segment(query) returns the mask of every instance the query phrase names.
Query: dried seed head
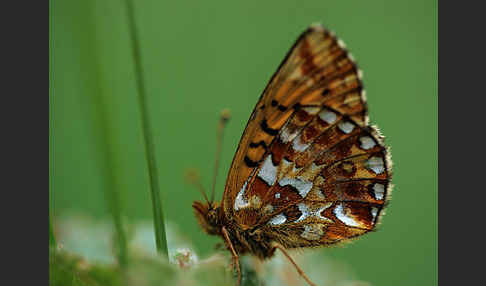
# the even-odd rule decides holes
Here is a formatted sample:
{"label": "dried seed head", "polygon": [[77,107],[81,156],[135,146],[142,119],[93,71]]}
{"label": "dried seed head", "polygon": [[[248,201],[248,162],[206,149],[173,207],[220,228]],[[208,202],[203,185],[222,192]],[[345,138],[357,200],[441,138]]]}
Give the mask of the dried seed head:
{"label": "dried seed head", "polygon": [[227,123],[231,117],[231,113],[229,109],[226,108],[222,110],[220,114],[220,119],[222,123]]}

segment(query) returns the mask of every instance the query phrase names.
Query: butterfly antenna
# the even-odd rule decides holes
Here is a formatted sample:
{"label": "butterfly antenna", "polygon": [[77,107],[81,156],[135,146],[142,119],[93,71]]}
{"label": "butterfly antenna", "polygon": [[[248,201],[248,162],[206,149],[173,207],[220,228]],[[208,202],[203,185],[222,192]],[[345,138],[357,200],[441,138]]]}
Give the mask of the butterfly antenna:
{"label": "butterfly antenna", "polygon": [[214,200],[215,189],[217,176],[219,167],[219,163],[222,149],[223,137],[225,127],[230,118],[230,111],[227,109],[223,109],[221,112],[217,130],[217,145],[215,161],[214,168],[214,172],[212,185],[211,198],[210,202],[212,203]]}
{"label": "butterfly antenna", "polygon": [[207,196],[205,191],[201,183],[200,176],[199,172],[195,169],[190,169],[185,171],[185,177],[186,181],[187,181],[195,186],[201,193],[208,204],[210,205],[210,203]]}

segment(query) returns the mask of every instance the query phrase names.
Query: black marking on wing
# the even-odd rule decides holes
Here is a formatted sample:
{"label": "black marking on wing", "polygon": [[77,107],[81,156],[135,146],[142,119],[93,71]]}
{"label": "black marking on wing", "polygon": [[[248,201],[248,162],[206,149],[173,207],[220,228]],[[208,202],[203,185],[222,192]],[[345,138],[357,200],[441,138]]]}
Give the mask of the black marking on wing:
{"label": "black marking on wing", "polygon": [[255,143],[256,142],[251,142],[249,145],[250,148],[256,148],[260,146],[261,146],[266,150],[268,147],[266,143],[262,140],[262,141]]}
{"label": "black marking on wing", "polygon": [[303,106],[299,103],[296,103],[293,107],[294,110],[297,111],[301,109],[302,107]]}
{"label": "black marking on wing", "polygon": [[329,88],[325,88],[322,93],[321,95],[324,96],[328,95],[330,91]]}
{"label": "black marking on wing", "polygon": [[277,135],[279,130],[278,129],[274,129],[270,128],[267,124],[266,119],[263,119],[261,123],[261,127],[263,131],[272,136],[273,136]]}
{"label": "black marking on wing", "polygon": [[249,167],[252,168],[256,167],[256,165],[257,167],[259,163],[252,160],[247,156],[245,156],[244,159],[245,164]]}

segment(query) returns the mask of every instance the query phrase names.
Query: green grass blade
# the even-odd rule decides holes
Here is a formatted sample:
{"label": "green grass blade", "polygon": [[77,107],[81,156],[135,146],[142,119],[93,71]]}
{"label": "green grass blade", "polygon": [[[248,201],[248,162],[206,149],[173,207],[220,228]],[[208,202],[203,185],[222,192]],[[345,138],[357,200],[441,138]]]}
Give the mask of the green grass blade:
{"label": "green grass blade", "polygon": [[[49,107],[49,139],[52,143],[53,135],[52,133],[53,129],[53,113],[52,109],[53,97],[53,26],[53,11],[52,6],[54,0],[50,0],[49,3]],[[52,193],[53,179],[53,150],[53,144],[48,144],[50,145],[49,156],[49,246],[53,248],[56,244],[52,225],[53,202],[52,204],[53,197]]]}
{"label": "green grass blade", "polygon": [[49,246],[51,247],[55,247],[56,243],[54,234],[52,225],[51,220],[51,215],[49,218]]}
{"label": "green grass blade", "polygon": [[135,68],[135,73],[138,101],[140,106],[143,135],[144,135],[145,150],[150,180],[151,194],[154,222],[156,246],[158,252],[166,256],[168,255],[168,251],[165,228],[160,193],[160,188],[156,163],[153,139],[150,123],[146,99],[146,95],[144,83],[143,70],[141,64],[141,59],[140,48],[135,20],[133,4],[131,0],[126,0],[126,5],[130,37],[132,45],[133,57]]}
{"label": "green grass blade", "polygon": [[127,239],[123,226],[121,210],[121,200],[119,192],[118,167],[116,163],[116,154],[113,147],[116,141],[111,122],[109,107],[111,104],[111,91],[104,74],[102,58],[100,58],[100,45],[104,45],[98,41],[97,34],[100,33],[100,26],[103,22],[98,20],[96,10],[99,8],[95,0],[85,1],[82,6],[86,15],[86,27],[81,49],[83,51],[81,55],[81,61],[87,70],[90,70],[89,79],[93,84],[93,92],[89,94],[94,115],[93,126],[95,130],[99,155],[102,159],[101,170],[103,179],[102,183],[106,203],[112,216],[115,232],[114,236],[116,253],[118,262],[123,269],[128,265]]}

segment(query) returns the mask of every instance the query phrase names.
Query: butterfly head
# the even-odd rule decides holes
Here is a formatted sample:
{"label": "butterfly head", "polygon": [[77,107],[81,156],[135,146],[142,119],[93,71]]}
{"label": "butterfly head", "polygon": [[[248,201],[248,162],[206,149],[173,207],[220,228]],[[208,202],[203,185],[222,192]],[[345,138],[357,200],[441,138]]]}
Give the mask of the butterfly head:
{"label": "butterfly head", "polygon": [[195,201],[193,204],[194,212],[199,224],[203,229],[207,233],[213,235],[221,233],[222,222],[221,217],[221,208],[215,203],[209,203],[205,202]]}

